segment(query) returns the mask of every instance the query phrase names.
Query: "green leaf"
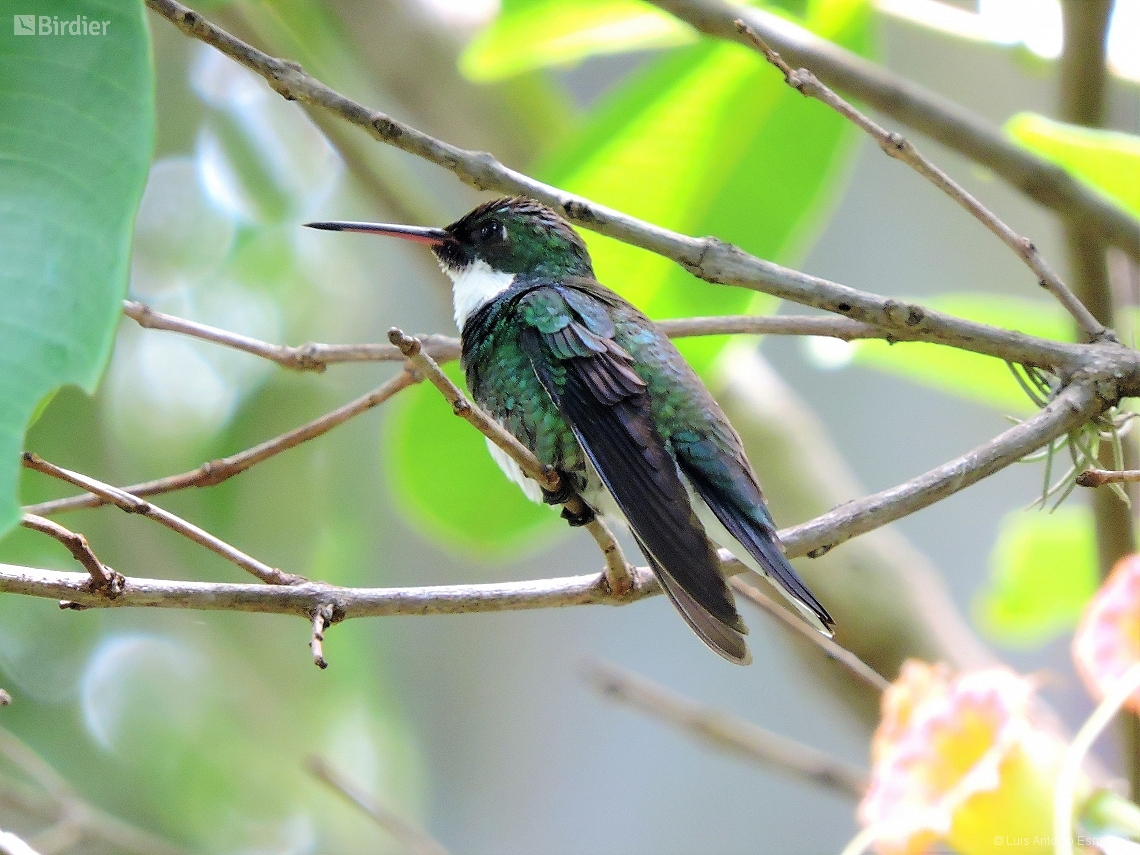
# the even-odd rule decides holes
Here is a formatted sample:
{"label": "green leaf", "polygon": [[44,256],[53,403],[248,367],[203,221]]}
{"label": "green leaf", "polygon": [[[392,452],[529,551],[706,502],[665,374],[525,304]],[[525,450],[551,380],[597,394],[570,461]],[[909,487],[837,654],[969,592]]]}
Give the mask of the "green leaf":
{"label": "green leaf", "polygon": [[0,49],[0,534],[18,520],[16,484],[25,429],[38,404],[62,384],[74,383],[92,392],[107,360],[127,283],[132,220],[145,182],[154,136],[154,77],[142,4],[136,0],[62,0],[33,10],[53,14],[36,18],[75,22],[76,30],[87,20],[108,22],[105,35],[15,35],[8,17]]}
{"label": "green leaf", "polygon": [[[929,387],[992,407],[1004,413],[1023,415],[1032,413],[1036,408],[1017,383],[1007,366],[996,358],[933,344],[914,342],[891,344],[881,340],[853,341],[852,359],[854,364],[872,368],[909,379]],[[922,301],[923,305],[964,318],[1053,340],[1073,341],[1073,329],[1069,317],[1056,302],[976,293],[960,293],[936,296]]]}
{"label": "green leaf", "polygon": [[505,3],[500,15],[467,46],[459,60],[459,69],[470,79],[485,82],[495,81],[534,69],[574,63],[591,56],[646,49],[671,47],[696,41],[696,32],[676,18],[636,0],[529,0],[525,2]]}
{"label": "green leaf", "polygon": [[[787,87],[779,74],[753,51],[737,45],[706,41],[660,58],[603,102],[583,131],[539,168],[544,180],[653,223],[688,234],[714,234],[762,257],[789,259],[814,229],[836,189],[853,131],[842,118]],[[589,232],[586,237],[599,279],[655,318],[771,310],[777,301],[743,289],[728,288],[699,280],[665,258]],[[808,29],[864,54],[869,48],[868,9],[863,0],[820,0],[809,5]],[[695,339],[681,343],[681,349],[699,371],[706,368],[725,343],[725,339]]]}
{"label": "green leaf", "polygon": [[[787,87],[779,73],[754,52],[737,45],[707,41],[669,52],[632,77],[599,104],[582,129],[537,167],[543,180],[657,224],[692,234],[716,234],[764,257],[787,257],[813,230],[835,189],[853,131],[842,118]],[[450,424],[445,403],[422,400],[424,395],[439,397],[433,390],[417,390],[414,404],[400,404],[400,430],[391,436],[398,491],[417,512],[418,523],[441,537],[482,547],[523,545],[531,537],[557,524],[557,516],[529,505],[489,460],[481,438],[465,425]],[[733,313],[775,306],[775,299],[698,280],[667,259],[592,233],[585,234],[600,279],[654,317]],[[870,43],[866,0],[816,0],[808,5],[810,26],[824,36],[865,53]],[[726,340],[707,338],[683,341],[680,348],[699,371],[708,367]]]}
{"label": "green leaf", "polygon": [[1079,179],[1110,199],[1134,217],[1140,218],[1140,136],[1111,131],[1097,130],[1057,122],[1032,113],[1020,113],[1008,120],[1003,129],[1017,142],[1046,159],[1064,168]]}
{"label": "green leaf", "polygon": [[[455,416],[446,400],[432,384],[425,382],[403,392],[388,405],[386,469],[399,506],[415,512],[407,516],[425,532],[458,552],[517,548],[541,531],[552,531],[560,521],[553,509],[530,502],[516,485],[506,479],[488,453],[483,435],[464,420]],[[464,380],[457,362],[445,366],[446,373],[462,388]]]}
{"label": "green leaf", "polygon": [[1098,588],[1098,571],[1093,516],[1088,508],[1064,507],[1051,514],[1038,511],[1016,511],[1004,519],[990,559],[991,575],[988,586],[975,598],[974,611],[977,622],[991,637],[1011,646],[1030,647],[1042,644],[1075,626],[1083,608]]}

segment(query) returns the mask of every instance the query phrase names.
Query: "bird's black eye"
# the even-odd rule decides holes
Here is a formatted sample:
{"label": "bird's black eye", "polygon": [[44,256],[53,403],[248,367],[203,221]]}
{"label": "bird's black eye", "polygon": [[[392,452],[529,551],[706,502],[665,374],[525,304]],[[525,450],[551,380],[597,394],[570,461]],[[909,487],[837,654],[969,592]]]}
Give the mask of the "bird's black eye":
{"label": "bird's black eye", "polygon": [[474,236],[477,241],[481,243],[491,243],[504,241],[506,238],[506,231],[504,226],[500,223],[492,221],[482,224],[476,231]]}

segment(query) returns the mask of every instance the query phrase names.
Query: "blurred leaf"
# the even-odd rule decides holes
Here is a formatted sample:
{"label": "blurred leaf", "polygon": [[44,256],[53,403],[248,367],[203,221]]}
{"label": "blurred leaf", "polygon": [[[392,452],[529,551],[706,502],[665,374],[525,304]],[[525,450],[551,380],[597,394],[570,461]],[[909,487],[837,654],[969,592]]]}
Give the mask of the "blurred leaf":
{"label": "blurred leaf", "polygon": [[[737,45],[708,41],[672,52],[651,64],[598,106],[588,125],[539,169],[544,180],[653,223],[688,234],[713,234],[762,257],[788,259],[817,224],[837,186],[853,133],[838,115],[809,101],[785,85],[779,74],[754,52]],[[773,310],[777,301],[744,289],[728,288],[697,279],[667,259],[593,233],[585,234],[599,279],[655,318]],[[820,0],[809,5],[808,28],[853,50],[868,53],[870,38],[866,3],[861,0]],[[698,371],[705,369],[723,346],[724,339],[692,339],[679,345]]]}
{"label": "blurred leaf", "polygon": [[992,637],[1011,646],[1030,647],[1039,645],[1075,626],[1084,606],[1098,588],[1098,573],[1093,514],[1088,508],[1064,507],[1051,514],[1035,511],[1016,511],[1004,519],[990,560],[991,576],[987,587],[975,600],[974,613],[979,624]]}
{"label": "blurred leaf", "polygon": [[[425,382],[406,390],[390,403],[386,466],[398,506],[415,512],[407,516],[442,543],[457,551],[513,548],[538,532],[554,530],[561,523],[553,509],[530,502],[516,485],[506,479],[488,453],[483,436],[464,420],[457,417],[437,389]],[[464,384],[458,362],[444,366],[448,375],[462,388]]]}
{"label": "blurred leaf", "polygon": [[16,482],[25,428],[37,406],[56,388],[72,382],[92,392],[107,360],[127,283],[132,220],[143,189],[154,138],[154,74],[151,66],[149,37],[139,0],[106,0],[100,3],[60,0],[49,7],[58,18],[109,21],[106,36],[15,37],[9,30],[0,57],[0,264],[0,534],[18,520]]}
{"label": "blurred leaf", "polygon": [[393,802],[404,805],[419,798],[419,759],[401,722],[378,708],[374,678],[367,667],[346,667],[346,656],[332,660],[341,675],[320,680],[301,656],[285,665],[250,645],[236,649],[215,643],[216,633],[189,631],[181,633],[117,632],[108,634],[89,656],[80,684],[79,711],[88,736],[74,750],[97,750],[104,789],[132,796],[131,808],[144,811],[161,832],[190,845],[195,852],[376,852],[382,834],[349,806],[315,805],[321,789],[304,771],[304,757],[316,753],[331,756]]}
{"label": "blurred leaf", "polygon": [[[881,340],[853,341],[853,363],[907,378],[923,385],[995,408],[1004,413],[1023,415],[1034,412],[1036,408],[1017,383],[1007,366],[999,359],[952,348],[917,342],[890,344]],[[1074,341],[1072,325],[1066,312],[1056,302],[976,293],[959,293],[931,297],[922,301],[926,306],[964,318],[1059,341]]]}
{"label": "blurred leaf", "polygon": [[[737,45],[708,41],[670,52],[630,78],[598,106],[584,127],[537,168],[542,179],[645,220],[690,234],[714,234],[765,257],[787,257],[815,228],[837,186],[853,134],[845,121],[786,86],[779,74],[754,52]],[[437,536],[480,546],[518,547],[537,532],[553,529],[558,517],[527,502],[490,461],[480,436],[452,418],[434,390],[420,389],[399,405],[398,429],[389,436],[399,493]],[[739,313],[748,309],[771,310],[777,301],[745,289],[728,288],[696,279],[669,260],[592,233],[585,234],[600,279],[654,317]],[[866,0],[816,0],[808,5],[810,28],[849,47],[866,53],[870,39]],[[708,367],[726,341],[707,337],[680,342],[681,349],[699,371]]]}
{"label": "blurred leaf", "polygon": [[636,0],[530,0],[526,2],[505,2],[499,16],[468,45],[459,60],[460,71],[472,80],[487,82],[505,78],[533,69],[574,63],[591,56],[645,49],[671,47],[696,41],[696,32],[675,17]]}
{"label": "blurred leaf", "polygon": [[1003,129],[1019,143],[1039,155],[1062,167],[1109,198],[1133,216],[1140,218],[1140,137],[1113,131],[1097,130],[1057,122],[1032,113],[1020,113],[1007,121]]}

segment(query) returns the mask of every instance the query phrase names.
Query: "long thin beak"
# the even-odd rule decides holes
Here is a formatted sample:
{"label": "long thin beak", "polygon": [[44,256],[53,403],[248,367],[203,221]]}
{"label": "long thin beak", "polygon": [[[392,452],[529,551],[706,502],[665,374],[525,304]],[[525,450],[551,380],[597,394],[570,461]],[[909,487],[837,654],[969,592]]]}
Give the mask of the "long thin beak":
{"label": "long thin beak", "polygon": [[321,230],[359,232],[389,236],[431,245],[438,245],[447,241],[452,237],[445,229],[393,224],[378,224],[362,222],[332,221],[334,222],[314,222],[303,224],[307,227]]}

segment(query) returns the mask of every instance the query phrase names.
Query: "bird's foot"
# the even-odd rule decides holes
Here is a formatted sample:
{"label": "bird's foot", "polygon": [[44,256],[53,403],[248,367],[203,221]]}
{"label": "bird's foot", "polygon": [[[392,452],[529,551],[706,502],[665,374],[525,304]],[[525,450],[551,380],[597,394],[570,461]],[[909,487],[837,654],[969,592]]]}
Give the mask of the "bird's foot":
{"label": "bird's foot", "polygon": [[566,520],[571,527],[583,527],[587,526],[596,519],[595,512],[584,503],[579,501],[576,507],[572,509],[570,505],[562,508],[561,517]]}
{"label": "bird's foot", "polygon": [[555,505],[565,504],[575,496],[576,492],[569,479],[566,475],[561,475],[560,480],[560,488],[556,491],[549,491],[544,488],[541,488],[543,500],[544,504]]}

